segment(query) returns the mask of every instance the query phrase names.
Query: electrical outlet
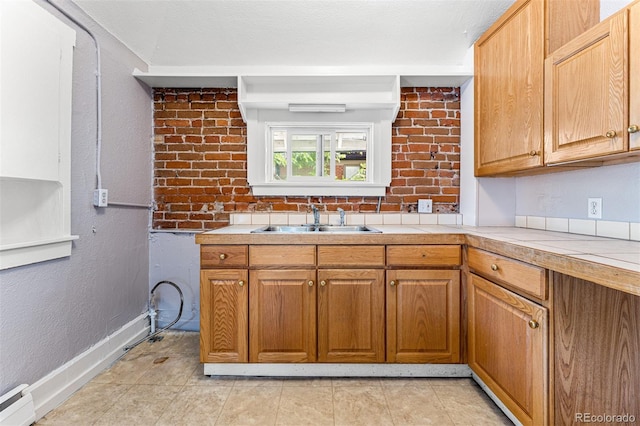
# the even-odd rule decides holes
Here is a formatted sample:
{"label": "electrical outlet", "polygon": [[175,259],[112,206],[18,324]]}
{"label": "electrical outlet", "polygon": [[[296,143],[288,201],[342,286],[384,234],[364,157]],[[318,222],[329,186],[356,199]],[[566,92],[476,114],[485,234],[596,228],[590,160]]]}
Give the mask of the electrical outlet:
{"label": "electrical outlet", "polygon": [[602,217],[602,198],[589,198],[588,201],[588,218],[599,219],[603,218]]}
{"label": "electrical outlet", "polygon": [[421,213],[432,213],[432,200],[430,199],[419,199],[418,202],[418,212]]}
{"label": "electrical outlet", "polygon": [[108,205],[108,190],[106,189],[96,189],[95,191],[94,189],[93,200],[93,205],[97,207],[107,207]]}

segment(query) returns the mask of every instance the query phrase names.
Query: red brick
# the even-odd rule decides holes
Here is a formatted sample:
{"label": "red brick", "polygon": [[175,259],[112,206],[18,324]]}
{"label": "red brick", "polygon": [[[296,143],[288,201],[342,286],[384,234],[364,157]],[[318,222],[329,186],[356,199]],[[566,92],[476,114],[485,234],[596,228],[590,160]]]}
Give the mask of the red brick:
{"label": "red brick", "polygon": [[401,127],[397,129],[399,135],[423,135],[424,133],[424,128],[418,127]]}
{"label": "red brick", "polygon": [[[159,229],[211,229],[228,224],[230,211],[277,211],[308,212],[310,202],[320,203],[319,197],[254,197],[246,180],[246,125],[243,121],[237,105],[237,90],[211,88],[206,89],[155,89],[154,94],[154,116],[159,126],[155,129],[154,148],[156,167],[154,174],[154,195],[158,208],[153,217],[153,227]],[[457,212],[459,196],[459,90],[448,88],[402,88],[401,110],[392,126],[392,150],[393,164],[391,185],[382,201],[381,211],[398,211],[416,203],[418,198],[428,195],[434,200],[434,212]],[[371,212],[377,209],[377,197],[321,197],[327,211],[335,211],[338,207],[355,212]],[[202,204],[222,201],[225,213],[201,212]],[[435,196],[443,197],[436,203]],[[193,120],[185,126],[184,120]]]}

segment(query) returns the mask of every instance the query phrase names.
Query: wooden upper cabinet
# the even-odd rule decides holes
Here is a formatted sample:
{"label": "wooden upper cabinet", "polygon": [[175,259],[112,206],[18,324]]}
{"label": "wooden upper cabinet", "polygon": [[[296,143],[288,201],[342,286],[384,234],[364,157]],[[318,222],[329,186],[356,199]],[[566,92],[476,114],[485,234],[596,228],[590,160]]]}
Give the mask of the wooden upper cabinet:
{"label": "wooden upper cabinet", "polygon": [[628,10],[623,11],[602,22],[558,49],[546,59],[545,68],[546,89],[545,98],[545,162],[551,164],[596,158],[628,151],[629,147],[627,128],[628,106]]}
{"label": "wooden upper cabinet", "polygon": [[629,150],[640,150],[640,78],[637,78],[640,74],[640,2],[636,2],[630,7],[629,28],[630,35],[629,58],[630,62],[629,67],[629,74],[630,78],[629,83],[629,98],[630,102],[628,130],[629,134]]}
{"label": "wooden upper cabinet", "polygon": [[595,0],[576,1],[564,0],[519,0],[477,40],[475,48],[475,175],[480,176],[511,174],[543,166],[544,124],[543,116],[544,102],[544,59],[549,52],[599,22],[599,2]]}

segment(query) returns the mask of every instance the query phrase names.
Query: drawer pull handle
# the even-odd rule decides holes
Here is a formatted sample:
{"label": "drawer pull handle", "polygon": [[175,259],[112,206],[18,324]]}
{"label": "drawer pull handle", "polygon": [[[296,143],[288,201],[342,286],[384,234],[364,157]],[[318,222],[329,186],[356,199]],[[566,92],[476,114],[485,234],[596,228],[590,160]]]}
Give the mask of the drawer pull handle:
{"label": "drawer pull handle", "polygon": [[640,131],[640,127],[638,125],[634,124],[628,127],[628,133],[635,133],[639,131]]}
{"label": "drawer pull handle", "polygon": [[312,287],[314,283],[314,282],[313,280],[309,280],[307,284],[308,284],[309,287]]}
{"label": "drawer pull handle", "polygon": [[531,150],[529,153],[530,156],[533,157],[537,156],[538,155],[538,151],[535,150]]}
{"label": "drawer pull handle", "polygon": [[537,329],[539,327],[539,323],[538,322],[534,320],[530,320],[528,323],[529,327],[532,329]]}
{"label": "drawer pull handle", "polygon": [[391,280],[389,284],[391,285],[389,286],[394,286],[396,285],[396,281],[395,280]]}
{"label": "drawer pull handle", "polygon": [[324,280],[322,280],[321,282],[320,280],[320,285],[323,286],[324,286],[328,283]]}
{"label": "drawer pull handle", "polygon": [[491,270],[496,271],[500,268],[498,266],[497,264],[491,264]]}
{"label": "drawer pull handle", "polygon": [[220,260],[225,260],[227,258],[227,254],[223,253],[222,252],[219,256]]}
{"label": "drawer pull handle", "polygon": [[244,280],[240,280],[239,279],[238,284],[240,287],[244,286],[245,282]]}
{"label": "drawer pull handle", "polygon": [[611,139],[615,138],[617,134],[615,130],[608,130],[605,135],[606,137]]}

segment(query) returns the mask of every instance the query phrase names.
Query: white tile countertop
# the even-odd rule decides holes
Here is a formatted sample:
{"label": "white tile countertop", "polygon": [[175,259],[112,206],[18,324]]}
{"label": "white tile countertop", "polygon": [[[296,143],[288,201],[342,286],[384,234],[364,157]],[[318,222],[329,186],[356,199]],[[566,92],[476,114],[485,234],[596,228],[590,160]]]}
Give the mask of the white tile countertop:
{"label": "white tile countertop", "polygon": [[605,286],[640,296],[640,242],[634,241],[515,227],[476,227],[453,225],[371,225],[382,233],[368,234],[331,233],[331,235],[271,234],[256,234],[250,232],[264,226],[243,224],[230,226],[202,233],[196,236],[196,242],[200,244],[263,244],[267,243],[292,244],[388,244],[392,243],[411,244],[445,244],[449,243],[466,244],[569,275],[592,281]]}

